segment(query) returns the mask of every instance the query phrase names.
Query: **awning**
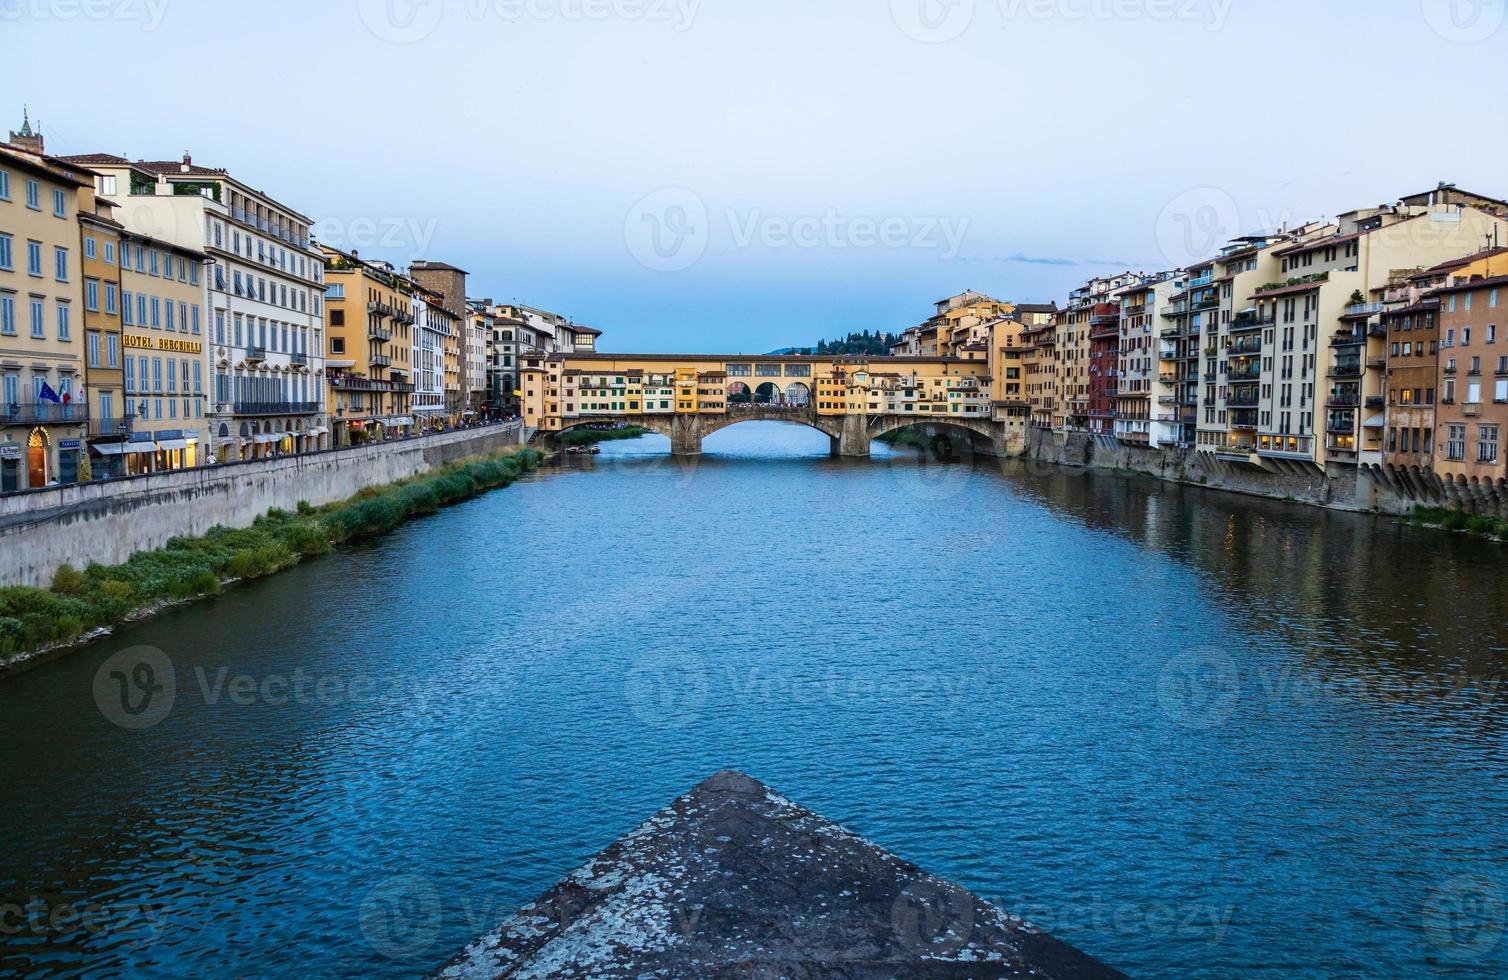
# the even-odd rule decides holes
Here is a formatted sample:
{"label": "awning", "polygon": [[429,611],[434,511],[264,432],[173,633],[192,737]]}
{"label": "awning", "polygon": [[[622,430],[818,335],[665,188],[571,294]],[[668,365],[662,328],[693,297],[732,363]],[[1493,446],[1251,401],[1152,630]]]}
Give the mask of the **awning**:
{"label": "awning", "polygon": [[400,427],[411,426],[415,423],[412,417],[393,417],[380,420],[383,425],[391,427]]}
{"label": "awning", "polygon": [[159,446],[156,442],[144,441],[133,441],[125,443],[126,449],[123,451],[127,454],[148,453],[155,452]]}
{"label": "awning", "polygon": [[159,450],[185,450],[189,448],[189,441],[182,439],[174,439],[170,440],[159,440],[156,444]]}
{"label": "awning", "polygon": [[109,456],[125,454],[128,450],[129,443],[120,442],[115,443],[91,444],[89,448],[94,452],[100,455]]}
{"label": "awning", "polygon": [[330,429],[322,426],[309,430],[307,434],[311,436],[323,435],[328,433]]}
{"label": "awning", "polygon": [[284,438],[284,434],[259,434],[253,437],[253,442],[257,444],[269,444],[279,442]]}
{"label": "awning", "polygon": [[1371,428],[1376,428],[1380,429],[1385,427],[1385,415],[1380,414],[1370,418],[1364,423],[1364,427]]}

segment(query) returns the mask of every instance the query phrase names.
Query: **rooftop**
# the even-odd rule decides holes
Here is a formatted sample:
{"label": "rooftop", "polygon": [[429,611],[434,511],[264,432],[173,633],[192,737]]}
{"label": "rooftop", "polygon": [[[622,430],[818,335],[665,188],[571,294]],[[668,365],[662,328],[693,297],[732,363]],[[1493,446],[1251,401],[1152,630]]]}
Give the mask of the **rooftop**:
{"label": "rooftop", "polygon": [[518,977],[696,977],[717,976],[807,978],[981,978],[1034,977],[1062,980],[1109,980],[1122,974],[948,882],[939,879],[779,795],[742,772],[722,772],[700,784],[456,956],[434,976],[441,978]]}

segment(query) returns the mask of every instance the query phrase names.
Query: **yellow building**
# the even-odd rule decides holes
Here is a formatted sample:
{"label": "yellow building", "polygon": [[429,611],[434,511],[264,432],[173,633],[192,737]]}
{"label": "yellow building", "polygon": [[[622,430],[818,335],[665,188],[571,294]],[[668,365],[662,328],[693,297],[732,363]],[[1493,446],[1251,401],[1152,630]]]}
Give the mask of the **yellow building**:
{"label": "yellow building", "polygon": [[204,370],[205,253],[126,230],[121,234],[119,261],[121,300],[123,387],[130,430],[122,450],[126,475],[207,465],[213,452],[209,439]]}
{"label": "yellow building", "polygon": [[85,387],[83,348],[83,266],[80,260],[79,191],[93,187],[92,173],[45,155],[42,139],[26,123],[0,150],[0,492],[78,481],[84,464],[81,460],[90,409],[82,396]]}
{"label": "yellow building", "polygon": [[412,280],[387,264],[364,261],[354,254],[322,246],[326,259],[327,413],[332,421],[333,445],[344,446],[410,435],[414,427],[412,403],[416,328],[415,299],[418,287]]}
{"label": "yellow building", "polygon": [[126,476],[124,448],[132,425],[124,387],[119,257],[124,227],[113,218],[114,203],[97,196],[93,187],[80,189],[81,260],[84,279],[83,317],[85,369],[84,388],[89,409],[87,452],[80,459],[81,478],[98,479]]}

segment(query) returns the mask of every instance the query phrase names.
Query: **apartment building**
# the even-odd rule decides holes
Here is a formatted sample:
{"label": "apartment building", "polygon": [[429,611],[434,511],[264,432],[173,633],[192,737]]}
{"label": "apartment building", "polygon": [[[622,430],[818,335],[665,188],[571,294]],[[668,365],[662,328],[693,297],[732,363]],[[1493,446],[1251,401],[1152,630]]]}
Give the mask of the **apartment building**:
{"label": "apartment building", "polygon": [[334,446],[344,446],[410,435],[415,429],[412,401],[415,385],[416,284],[388,263],[362,260],[357,254],[322,246],[325,258],[327,339],[326,364],[328,387],[327,411]]}
{"label": "apartment building", "polygon": [[1184,289],[1182,281],[1175,273],[1168,272],[1149,277],[1148,281],[1128,288],[1118,294],[1119,306],[1117,356],[1118,374],[1114,399],[1114,434],[1120,441],[1139,446],[1177,445],[1179,438],[1173,387],[1165,383],[1162,376],[1161,311],[1175,292]]}
{"label": "apartment building", "polygon": [[445,426],[450,415],[446,398],[446,353],[455,348],[460,319],[448,309],[441,294],[417,284],[414,312],[416,322],[413,357],[415,387],[412,396],[412,408],[418,431],[430,431]]}
{"label": "apartment building", "polygon": [[466,373],[469,362],[464,355],[472,340],[472,328],[466,289],[468,272],[445,262],[420,260],[412,263],[408,274],[419,284],[439,297],[439,304],[448,315],[444,319],[449,332],[443,336],[442,361],[442,387],[444,395],[444,414],[448,424],[456,424],[470,412],[469,403],[470,383]]}
{"label": "apartment building", "polygon": [[119,264],[121,299],[122,386],[131,428],[117,452],[125,476],[205,465],[214,453],[205,366],[204,307],[208,256],[201,250],[127,230],[121,231]]}
{"label": "apartment building", "polygon": [[493,330],[493,319],[487,302],[483,300],[469,301],[462,347],[462,375],[465,392],[466,414],[473,418],[482,416],[490,410],[491,398],[488,349]]}
{"label": "apartment building", "polygon": [[1088,334],[1089,342],[1087,428],[1093,435],[1110,435],[1114,433],[1118,405],[1120,366],[1120,333],[1121,305],[1118,298],[1112,297],[1105,302],[1096,304],[1090,312]]}
{"label": "apartment building", "polygon": [[119,263],[124,227],[113,218],[114,203],[96,196],[94,186],[79,189],[79,209],[82,273],[84,277],[83,315],[86,401],[91,406],[86,453],[80,456],[80,479],[114,478],[126,475],[124,449],[131,428],[133,411],[126,401],[122,363],[121,275]]}
{"label": "apartment building", "polygon": [[505,306],[492,304],[488,299],[485,304],[491,308],[492,335],[488,350],[488,375],[490,392],[489,399],[494,414],[503,417],[517,416],[520,412],[518,367],[518,357],[522,339],[520,335],[525,328],[525,321]]}
{"label": "apartment building", "polygon": [[121,201],[118,217],[130,232],[208,255],[211,268],[202,285],[209,322],[198,335],[209,337],[204,347],[204,370],[212,377],[208,411],[215,452],[221,462],[328,448],[329,430],[325,413],[324,257],[310,239],[310,218],[221,169],[196,166],[188,153],[179,161],[133,161],[105,153],[67,158],[98,173],[102,196]]}
{"label": "apartment building", "polygon": [[1432,296],[1383,312],[1380,321],[1388,345],[1385,360],[1386,392],[1384,405],[1385,443],[1382,451],[1384,463],[1397,467],[1425,470],[1433,467],[1437,400],[1439,389],[1439,297]]}
{"label": "apartment building", "polygon": [[[1113,430],[1113,397],[1110,386],[1118,369],[1117,360],[1111,353],[1117,346],[1119,311],[1111,298],[1117,293],[1144,280],[1144,276],[1128,272],[1117,276],[1093,279],[1070,294],[1067,306],[1054,315],[1056,370],[1056,408],[1052,416],[1053,428],[1087,430],[1109,434]],[[1097,387],[1091,399],[1091,378]],[[1091,364],[1098,364],[1098,372],[1091,372]],[[1091,401],[1098,413],[1091,417]],[[1090,334],[1098,332],[1097,343]]]}
{"label": "apartment building", "polygon": [[80,193],[92,187],[92,173],[46,154],[42,137],[25,121],[0,150],[0,490],[9,491],[77,481],[88,464],[81,459],[91,409],[86,399],[83,330],[84,269],[81,259]]}
{"label": "apartment building", "polygon": [[1020,339],[1023,347],[1022,364],[1031,424],[1041,428],[1053,428],[1059,413],[1056,342],[1058,313],[1054,311],[1050,320],[1044,323],[1040,321],[1024,324]]}
{"label": "apartment building", "polygon": [[1501,441],[1508,422],[1508,316],[1508,274],[1488,277],[1479,275],[1454,276],[1451,283],[1436,290],[1440,305],[1440,344],[1434,469],[1444,479],[1459,481],[1498,481],[1508,477]]}
{"label": "apartment building", "polygon": [[1428,201],[1406,203],[1349,211],[1321,230],[1308,229],[1295,241],[1276,250],[1282,279],[1258,289],[1252,296],[1261,319],[1274,321],[1263,329],[1276,348],[1270,363],[1264,356],[1262,423],[1255,448],[1259,457],[1308,461],[1327,468],[1383,462],[1386,421],[1383,408],[1386,335],[1380,322],[1381,312],[1367,299],[1397,280],[1401,271],[1425,269],[1479,251],[1484,243],[1500,240],[1505,229],[1497,207],[1490,211],[1457,202]]}

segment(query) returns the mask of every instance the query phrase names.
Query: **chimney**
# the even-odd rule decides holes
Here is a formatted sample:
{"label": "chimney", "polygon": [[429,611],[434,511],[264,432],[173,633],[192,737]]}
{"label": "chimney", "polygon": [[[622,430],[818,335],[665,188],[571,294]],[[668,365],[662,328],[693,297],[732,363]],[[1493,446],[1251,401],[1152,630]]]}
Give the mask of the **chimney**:
{"label": "chimney", "polygon": [[188,151],[185,151],[183,155],[181,169],[182,173],[189,173],[192,168],[192,158]]}

